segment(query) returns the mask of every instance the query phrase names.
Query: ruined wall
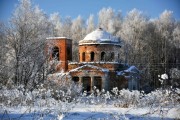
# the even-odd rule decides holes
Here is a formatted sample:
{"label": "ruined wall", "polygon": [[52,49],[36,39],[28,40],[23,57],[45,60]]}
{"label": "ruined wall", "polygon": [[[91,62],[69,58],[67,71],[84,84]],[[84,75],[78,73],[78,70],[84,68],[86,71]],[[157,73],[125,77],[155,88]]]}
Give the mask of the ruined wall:
{"label": "ruined wall", "polygon": [[91,79],[90,83],[89,83],[91,86],[91,91],[93,88],[94,84],[93,84],[95,79],[93,78],[97,77],[101,77],[102,81],[101,84],[101,88],[109,91],[113,89],[114,87],[118,87],[118,89],[128,88],[128,80],[124,78],[126,77],[122,76],[117,76],[116,71],[107,72],[97,71],[92,71],[89,69],[90,70],[85,69],[81,71],[79,71],[71,72],[70,74],[72,77],[73,80],[73,77],[78,77],[78,82],[82,84],[83,83],[82,79],[83,81],[83,77],[90,77]]}
{"label": "ruined wall", "polygon": [[54,47],[58,48],[58,52],[59,52],[57,57],[59,58],[55,61],[59,63],[55,66],[56,71],[62,70],[67,71],[68,69],[68,60],[72,60],[72,40],[70,39],[64,38],[54,37],[52,38],[47,38],[48,41],[47,42],[48,45],[47,45],[49,52],[50,57],[49,61],[52,61],[53,59],[53,48],[56,48]]}
{"label": "ruined wall", "polygon": [[89,81],[88,82],[90,89],[87,91],[92,91],[94,86],[98,87],[95,85],[96,79],[96,77],[99,77],[100,79],[100,83],[101,83],[99,87],[100,87],[100,90],[104,89],[106,90],[108,89],[108,85],[107,80],[108,73],[105,72],[88,69],[86,69],[88,68],[84,69],[81,71],[70,72],[71,77],[72,75],[72,81],[74,77],[78,78],[78,81],[75,81],[82,84],[84,84],[83,82],[83,78],[85,77],[89,77]]}

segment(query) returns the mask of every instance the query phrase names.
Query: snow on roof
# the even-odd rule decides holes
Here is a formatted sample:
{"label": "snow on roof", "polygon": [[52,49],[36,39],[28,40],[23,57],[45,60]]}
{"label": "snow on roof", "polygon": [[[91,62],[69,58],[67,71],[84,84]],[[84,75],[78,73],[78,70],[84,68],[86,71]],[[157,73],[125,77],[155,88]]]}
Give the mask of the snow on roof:
{"label": "snow on roof", "polygon": [[114,43],[118,45],[120,45],[120,43],[118,39],[119,38],[117,38],[113,36],[109,33],[105,31],[101,28],[100,28],[96,29],[96,30],[92,32],[87,35],[86,36],[83,40],[79,41],[79,45],[86,44],[98,44],[96,43],[101,44],[108,44],[112,43],[110,44]]}
{"label": "snow on roof", "polygon": [[135,73],[139,73],[139,70],[134,66],[130,66],[128,69],[124,70],[126,72]]}
{"label": "snow on roof", "polygon": [[125,73],[139,73],[139,71],[135,66],[131,66],[127,69],[122,71],[118,71],[116,72],[118,76],[119,75],[125,75]]}
{"label": "snow on roof", "polygon": [[103,72],[109,72],[109,70],[104,68],[99,67],[91,65],[85,65],[78,67],[69,71],[70,72],[74,72],[78,71],[83,68],[86,67],[88,67],[96,69]]}
{"label": "snow on roof", "polygon": [[68,39],[67,37],[49,37],[45,39],[50,40],[62,39],[66,39],[70,40],[72,39]]}
{"label": "snow on roof", "polygon": [[117,73],[116,71],[117,75],[124,75],[124,72],[122,71],[117,71]]}

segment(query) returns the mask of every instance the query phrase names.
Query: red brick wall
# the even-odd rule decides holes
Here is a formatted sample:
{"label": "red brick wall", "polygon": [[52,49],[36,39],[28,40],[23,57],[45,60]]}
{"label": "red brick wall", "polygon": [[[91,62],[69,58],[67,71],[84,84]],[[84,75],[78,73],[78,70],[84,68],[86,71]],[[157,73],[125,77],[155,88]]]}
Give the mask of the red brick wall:
{"label": "red brick wall", "polygon": [[[56,71],[58,71],[62,69],[65,71],[69,70],[68,69],[68,60],[71,60],[72,58],[72,41],[70,39],[64,38],[56,38],[58,39],[52,38],[54,39],[48,39],[48,47],[51,49],[56,46],[57,47],[59,48],[59,61],[61,63],[56,66]],[[50,62],[52,59],[52,53],[50,53]],[[68,52],[67,48],[68,50],[69,48],[69,54]]]}
{"label": "red brick wall", "polygon": [[[121,46],[117,46],[112,44],[113,45],[109,44],[94,44],[89,45],[80,45],[79,48],[79,52],[80,62],[91,62],[90,55],[91,57],[91,52],[94,52],[95,54],[94,62],[95,60],[95,62],[100,61],[101,61],[101,52],[103,52],[107,53],[106,56],[107,54],[111,52],[117,53],[119,51],[120,47]],[[82,55],[84,51],[85,53],[85,61],[83,61],[83,57]],[[108,61],[110,60],[105,60]]]}

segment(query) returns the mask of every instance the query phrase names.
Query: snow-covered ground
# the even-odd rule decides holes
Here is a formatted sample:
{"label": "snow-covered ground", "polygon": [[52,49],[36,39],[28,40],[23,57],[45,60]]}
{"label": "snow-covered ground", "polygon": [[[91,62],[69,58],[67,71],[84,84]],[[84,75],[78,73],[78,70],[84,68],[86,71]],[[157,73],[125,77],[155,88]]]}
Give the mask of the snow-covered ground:
{"label": "snow-covered ground", "polygon": [[[106,91],[100,91],[94,87],[94,91],[89,95],[85,92],[78,95],[73,89],[69,90],[69,86],[67,91],[58,90],[54,91],[50,89],[40,88],[35,90],[31,92],[27,92],[23,93],[24,90],[21,87],[8,90],[9,89],[4,89],[0,90],[0,120],[7,120],[12,119],[19,120],[97,120],[144,120],[176,120],[180,119],[180,89],[158,89],[147,94],[142,91],[136,91],[138,90],[130,91],[127,89],[118,90],[117,88],[113,88],[112,92]],[[77,91],[77,86],[76,88],[73,84],[73,88]]]}
{"label": "snow-covered ground", "polygon": [[156,119],[158,120],[163,118],[164,119],[170,120],[178,117],[179,119],[180,117],[179,112],[180,114],[180,108],[178,109],[174,109],[176,108],[171,109],[167,108],[162,111],[159,110],[159,108],[152,108],[154,109],[148,108],[119,108],[111,106],[92,105],[90,107],[89,105],[85,107],[80,106],[75,108],[71,111],[69,112],[67,116],[64,117],[64,120],[74,120],[97,119],[114,120],[120,120],[118,119],[127,120],[131,119],[136,120],[153,119],[153,120]]}
{"label": "snow-covered ground", "polygon": [[95,119],[102,120],[151,120],[161,120],[161,119],[165,120],[169,120],[180,119],[180,106],[177,106],[173,108],[167,108],[169,107],[163,108],[164,109],[158,107],[154,108],[148,108],[150,107],[144,108],[123,108],[115,107],[111,105],[93,105],[77,104],[75,107],[70,110],[63,113],[57,113],[60,115],[56,115],[58,114],[54,112],[54,109],[58,109],[58,105],[50,108],[46,108],[42,107],[42,108],[22,107],[18,107],[6,108],[6,110],[1,110],[0,117],[0,119],[9,119],[34,120],[39,119],[48,120],[52,119],[73,120],[97,120]]}

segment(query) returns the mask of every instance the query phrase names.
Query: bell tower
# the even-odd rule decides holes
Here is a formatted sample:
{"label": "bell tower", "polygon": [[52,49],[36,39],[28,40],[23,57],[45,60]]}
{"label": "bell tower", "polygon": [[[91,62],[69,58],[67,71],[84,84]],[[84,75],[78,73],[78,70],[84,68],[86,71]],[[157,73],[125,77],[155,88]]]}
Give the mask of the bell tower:
{"label": "bell tower", "polygon": [[49,62],[52,62],[50,63],[55,64],[54,68],[56,72],[62,70],[64,70],[65,73],[68,69],[68,61],[71,61],[72,59],[72,40],[70,39],[65,38],[67,37],[50,37],[48,38],[47,39],[47,45],[49,58]]}

